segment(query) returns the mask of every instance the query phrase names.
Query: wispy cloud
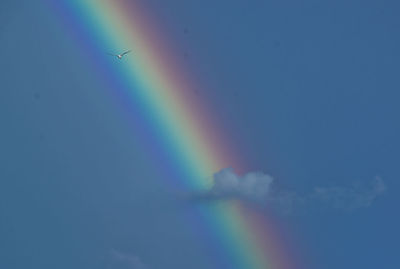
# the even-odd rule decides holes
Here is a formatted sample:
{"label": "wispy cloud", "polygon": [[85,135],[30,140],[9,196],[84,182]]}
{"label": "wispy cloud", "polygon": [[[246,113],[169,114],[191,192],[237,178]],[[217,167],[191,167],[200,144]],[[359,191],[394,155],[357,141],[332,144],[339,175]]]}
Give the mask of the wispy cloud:
{"label": "wispy cloud", "polygon": [[367,186],[358,184],[351,187],[329,187],[331,188],[323,187],[318,187],[314,188],[313,194],[312,198],[328,204],[335,208],[350,211],[360,208],[365,207],[369,207],[375,200],[378,196],[385,192],[386,188],[383,180],[379,177],[375,177]]}
{"label": "wispy cloud", "polygon": [[109,259],[107,268],[112,269],[148,269],[147,265],[144,264],[138,256],[131,254],[123,253],[119,251],[113,249],[110,253],[110,259]]}
{"label": "wispy cloud", "polygon": [[190,199],[198,201],[210,201],[222,199],[238,199],[263,207],[272,207],[284,214],[291,213],[306,206],[316,205],[324,205],[338,209],[349,211],[364,207],[369,207],[375,200],[380,195],[387,189],[381,177],[377,177],[366,185],[354,185],[350,187],[316,187],[307,193],[300,193],[296,191],[279,187],[273,177],[260,171],[247,173],[241,176],[235,173],[232,168],[225,168],[213,175],[213,185],[209,190],[195,192],[190,195]]}

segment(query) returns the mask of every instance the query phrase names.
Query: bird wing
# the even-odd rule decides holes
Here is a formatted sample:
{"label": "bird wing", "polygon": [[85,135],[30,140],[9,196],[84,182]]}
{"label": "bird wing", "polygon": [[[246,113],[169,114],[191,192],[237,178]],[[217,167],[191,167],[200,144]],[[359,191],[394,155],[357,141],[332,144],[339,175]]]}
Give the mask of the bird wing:
{"label": "bird wing", "polygon": [[132,51],[130,50],[124,52],[120,55],[123,56],[126,54],[130,53]]}

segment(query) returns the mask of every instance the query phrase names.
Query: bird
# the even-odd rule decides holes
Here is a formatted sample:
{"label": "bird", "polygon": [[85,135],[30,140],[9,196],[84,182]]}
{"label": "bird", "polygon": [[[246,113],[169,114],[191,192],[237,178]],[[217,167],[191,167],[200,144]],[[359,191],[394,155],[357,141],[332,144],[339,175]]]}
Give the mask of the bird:
{"label": "bird", "polygon": [[131,50],[129,50],[122,53],[118,54],[107,53],[110,55],[116,57],[121,60],[123,56],[131,52]]}

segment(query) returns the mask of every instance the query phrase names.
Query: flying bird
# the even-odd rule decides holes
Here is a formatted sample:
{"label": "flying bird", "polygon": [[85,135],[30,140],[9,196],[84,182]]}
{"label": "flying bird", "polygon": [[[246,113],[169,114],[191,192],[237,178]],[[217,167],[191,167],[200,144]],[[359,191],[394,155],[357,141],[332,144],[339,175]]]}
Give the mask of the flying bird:
{"label": "flying bird", "polygon": [[123,56],[131,52],[131,50],[127,50],[129,51],[126,51],[122,53],[118,54],[114,54],[108,53],[110,55],[116,57],[121,60]]}

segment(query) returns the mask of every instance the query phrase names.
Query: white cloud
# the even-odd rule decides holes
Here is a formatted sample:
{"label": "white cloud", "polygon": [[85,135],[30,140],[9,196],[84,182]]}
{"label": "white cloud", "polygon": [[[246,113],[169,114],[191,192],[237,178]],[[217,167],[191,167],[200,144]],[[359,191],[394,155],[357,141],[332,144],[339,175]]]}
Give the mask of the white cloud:
{"label": "white cloud", "polygon": [[242,176],[235,174],[232,168],[226,168],[214,174],[213,178],[214,184],[208,194],[212,197],[239,197],[241,198],[259,202],[265,199],[268,195],[273,179],[272,177],[261,172],[251,172],[246,174]]}
{"label": "white cloud", "polygon": [[384,182],[380,177],[376,177],[368,186],[361,185],[357,185],[350,187],[316,187],[310,192],[305,194],[301,194],[296,191],[277,187],[274,179],[269,175],[262,172],[250,172],[241,176],[236,174],[232,168],[225,168],[213,175],[213,184],[211,188],[205,191],[193,193],[190,197],[195,200],[239,199],[263,207],[271,207],[276,209],[283,214],[288,214],[307,205],[325,205],[335,208],[349,211],[360,208],[370,206],[375,200],[380,195],[384,192],[386,188]]}

